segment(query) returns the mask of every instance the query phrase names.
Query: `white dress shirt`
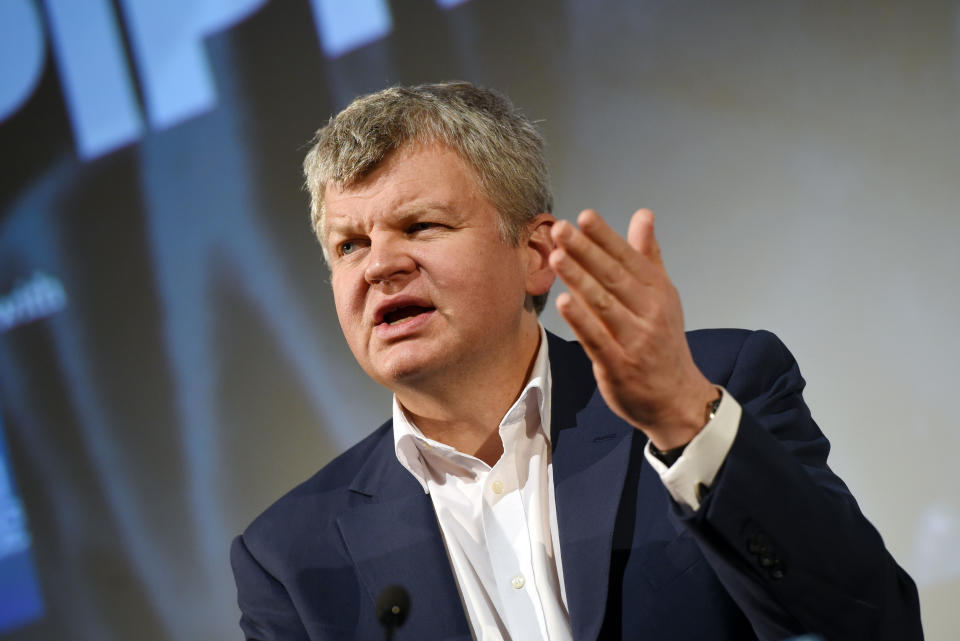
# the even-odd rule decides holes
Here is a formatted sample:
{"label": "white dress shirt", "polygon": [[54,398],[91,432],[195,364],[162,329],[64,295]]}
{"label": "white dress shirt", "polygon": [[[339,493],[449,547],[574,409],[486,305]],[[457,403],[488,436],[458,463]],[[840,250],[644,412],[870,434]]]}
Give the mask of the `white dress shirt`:
{"label": "white dress shirt", "polygon": [[[560,554],[550,446],[551,382],[546,333],[541,326],[540,345],[530,377],[520,395],[498,425],[504,453],[494,466],[423,435],[407,416],[394,396],[393,425],[397,458],[430,495],[473,637],[479,641],[567,641],[572,639]],[[696,487],[711,484],[736,435],[741,407],[725,391],[714,419],[693,439],[677,462],[669,468],[645,450],[646,458],[658,472],[675,501],[694,511],[700,507]]]}

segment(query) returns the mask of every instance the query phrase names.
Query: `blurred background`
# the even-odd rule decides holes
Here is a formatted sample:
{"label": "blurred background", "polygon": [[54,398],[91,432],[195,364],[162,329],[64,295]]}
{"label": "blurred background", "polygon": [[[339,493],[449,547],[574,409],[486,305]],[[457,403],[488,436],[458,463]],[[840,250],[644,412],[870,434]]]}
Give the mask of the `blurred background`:
{"label": "blurred background", "polygon": [[[241,637],[227,546],[265,506],[377,426],[389,413],[389,394],[364,378],[340,335],[321,252],[310,231],[300,165],[313,132],[356,95],[398,83],[465,79],[506,92],[543,129],[560,217],[571,219],[584,207],[595,207],[622,231],[635,208],[653,207],[666,264],[683,296],[688,328],[727,326],[772,329],[792,348],[808,378],[807,401],[834,447],[832,466],[845,479],[894,555],[917,581],[928,640],[955,639],[960,599],[960,494],[953,485],[960,434],[956,427],[960,253],[960,5],[955,1],[642,0],[630,2],[467,0],[2,0],[0,9],[0,638],[6,640],[215,640]],[[542,318],[549,330],[571,336],[551,306]]]}

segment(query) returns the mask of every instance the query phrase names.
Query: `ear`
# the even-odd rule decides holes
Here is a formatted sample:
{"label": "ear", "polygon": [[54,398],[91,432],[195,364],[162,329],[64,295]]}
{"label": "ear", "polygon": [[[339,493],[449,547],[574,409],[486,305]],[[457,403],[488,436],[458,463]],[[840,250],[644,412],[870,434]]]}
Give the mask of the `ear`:
{"label": "ear", "polygon": [[527,261],[526,268],[526,291],[528,295],[535,296],[548,293],[555,279],[555,274],[549,264],[549,256],[554,247],[550,231],[556,220],[551,213],[541,213],[528,223],[525,244]]}

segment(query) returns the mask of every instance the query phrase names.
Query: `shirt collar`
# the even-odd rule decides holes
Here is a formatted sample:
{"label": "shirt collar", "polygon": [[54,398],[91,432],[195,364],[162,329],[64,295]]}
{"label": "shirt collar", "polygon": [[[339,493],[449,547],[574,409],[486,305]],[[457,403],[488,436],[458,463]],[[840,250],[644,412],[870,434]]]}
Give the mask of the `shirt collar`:
{"label": "shirt collar", "polygon": [[[397,459],[418,481],[428,494],[427,476],[422,457],[422,451],[429,451],[440,456],[466,456],[450,446],[424,436],[418,427],[409,419],[394,394],[392,406],[393,434]],[[529,395],[536,394],[539,402],[540,428],[549,445],[551,437],[550,431],[551,419],[551,388],[552,384],[549,360],[547,335],[543,326],[539,324],[540,336],[540,345],[529,378],[515,403],[508,410],[501,421],[500,426],[523,412]]]}

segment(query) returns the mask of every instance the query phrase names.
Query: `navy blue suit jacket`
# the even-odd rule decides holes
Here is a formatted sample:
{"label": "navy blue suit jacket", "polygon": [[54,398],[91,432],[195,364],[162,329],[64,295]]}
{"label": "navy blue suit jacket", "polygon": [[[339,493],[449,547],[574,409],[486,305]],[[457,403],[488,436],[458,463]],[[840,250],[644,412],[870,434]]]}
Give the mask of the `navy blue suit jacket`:
{"label": "navy blue suit jacket", "polygon": [[[743,415],[733,447],[696,513],[686,512],[673,502],[643,455],[645,436],[615,416],[598,393],[590,362],[579,345],[549,336],[552,381],[552,456],[561,558],[574,639],[722,640],[779,639],[804,632],[818,632],[829,641],[921,639],[917,593],[913,582],[892,558],[846,488],[825,464],[829,445],[800,397],[804,382],[794,360],[782,343],[768,331],[710,330],[687,334],[694,360],[709,380],[726,388],[743,407]],[[395,458],[391,422],[387,423],[269,508],[234,542],[231,554],[242,613],[241,626],[248,639],[296,641],[382,639],[374,603],[385,586],[402,584],[411,595],[411,613],[395,639],[469,641],[471,635],[429,496]]]}

